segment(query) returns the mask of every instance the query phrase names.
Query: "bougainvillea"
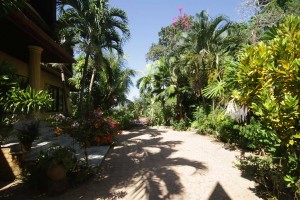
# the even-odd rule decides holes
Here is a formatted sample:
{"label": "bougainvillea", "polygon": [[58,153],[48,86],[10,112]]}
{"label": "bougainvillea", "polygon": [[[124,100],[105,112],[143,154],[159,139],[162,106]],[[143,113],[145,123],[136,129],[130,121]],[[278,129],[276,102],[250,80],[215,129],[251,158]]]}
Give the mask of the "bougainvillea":
{"label": "bougainvillea", "polygon": [[173,18],[173,22],[172,24],[174,28],[184,30],[188,30],[190,27],[191,22],[192,18],[191,16],[186,13],[182,14],[183,7],[179,7],[178,9],[180,13],[178,16]]}

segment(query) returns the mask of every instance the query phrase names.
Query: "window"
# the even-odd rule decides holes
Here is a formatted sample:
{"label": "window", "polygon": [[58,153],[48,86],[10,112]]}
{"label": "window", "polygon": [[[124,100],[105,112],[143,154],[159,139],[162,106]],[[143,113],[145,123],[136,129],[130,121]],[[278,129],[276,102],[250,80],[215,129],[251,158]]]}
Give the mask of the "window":
{"label": "window", "polygon": [[29,84],[29,78],[24,76],[18,75],[17,74],[19,86],[21,89],[26,89],[26,88]]}
{"label": "window", "polygon": [[53,101],[50,110],[49,108],[49,112],[63,112],[65,110],[64,105],[64,100],[63,89],[52,85],[47,85],[46,87],[51,96],[54,101]]}

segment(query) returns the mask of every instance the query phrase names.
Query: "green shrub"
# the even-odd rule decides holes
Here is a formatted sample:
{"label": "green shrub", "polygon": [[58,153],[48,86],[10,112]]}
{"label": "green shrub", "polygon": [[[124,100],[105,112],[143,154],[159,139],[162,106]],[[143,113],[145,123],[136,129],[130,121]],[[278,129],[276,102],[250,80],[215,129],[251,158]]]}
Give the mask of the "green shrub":
{"label": "green shrub", "polygon": [[280,143],[280,140],[276,134],[275,131],[269,130],[266,128],[258,121],[253,118],[250,119],[250,124],[243,126],[239,126],[239,133],[242,139],[242,144],[241,142],[242,147],[243,147],[249,148],[253,150],[262,149],[267,151],[265,152],[275,152],[277,146],[278,147]]}
{"label": "green shrub", "polygon": [[132,128],[132,122],[135,118],[134,114],[132,113],[128,107],[118,107],[120,108],[111,110],[111,118],[118,122],[120,126],[121,130],[127,130],[131,128]]}
{"label": "green shrub", "polygon": [[128,129],[132,128],[132,122],[133,118],[130,114],[126,113],[125,114],[117,117],[117,122],[119,123],[122,130],[128,130]]}
{"label": "green shrub", "polygon": [[227,116],[223,113],[219,113],[221,114],[217,114],[215,118],[215,124],[214,122],[216,132],[219,139],[224,142],[229,143],[238,143],[240,140],[239,133],[238,135],[238,130],[235,128],[237,124],[234,120]]}
{"label": "green shrub", "polygon": [[39,156],[36,162],[31,168],[29,171],[30,172],[28,176],[28,181],[31,186],[37,189],[46,189],[47,187],[48,182],[49,178],[47,175],[48,170],[58,165],[62,165],[67,171],[68,172],[72,171],[76,166],[77,160],[75,154],[75,150],[70,148],[58,146],[55,146],[51,147],[45,151],[40,152]]}
{"label": "green shrub", "polygon": [[275,158],[271,156],[247,156],[240,159],[240,163],[237,165],[241,170],[244,175],[249,176],[249,175],[255,178],[255,182],[258,183],[257,189],[259,194],[265,199],[292,199],[291,190],[287,189],[286,184],[284,180],[284,168],[281,164],[281,158]]}
{"label": "green shrub", "polygon": [[213,127],[212,122],[208,116],[207,114],[207,110],[205,110],[205,108],[201,106],[198,106],[193,114],[194,121],[193,121],[191,125],[193,129],[194,128],[197,129],[200,134],[209,134],[213,132],[212,125]]}
{"label": "green shrub", "polygon": [[189,126],[189,122],[182,119],[180,121],[176,122],[177,121],[173,121],[172,120],[171,125],[175,130],[180,131],[184,131],[188,130]]}

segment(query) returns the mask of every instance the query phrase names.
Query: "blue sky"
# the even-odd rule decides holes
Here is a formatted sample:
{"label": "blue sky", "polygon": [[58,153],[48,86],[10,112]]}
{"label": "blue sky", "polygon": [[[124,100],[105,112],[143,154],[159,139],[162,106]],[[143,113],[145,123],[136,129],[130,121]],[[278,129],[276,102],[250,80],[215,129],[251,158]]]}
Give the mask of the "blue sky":
{"label": "blue sky", "polygon": [[[125,54],[128,56],[127,61],[127,67],[141,71],[146,71],[146,64],[145,56],[149,49],[152,43],[158,43],[158,33],[162,27],[169,26],[172,22],[172,18],[179,15],[178,7],[183,7],[182,13],[186,13],[194,16],[197,13],[205,9],[212,18],[220,14],[224,14],[234,21],[238,21],[240,15],[238,11],[241,6],[241,0],[110,0],[110,5],[124,10],[128,15],[131,34],[130,40],[125,44],[124,49]],[[134,85],[127,97],[132,100],[134,97],[138,97],[139,95],[138,89],[135,87],[137,79],[143,75],[139,74],[133,79]]]}

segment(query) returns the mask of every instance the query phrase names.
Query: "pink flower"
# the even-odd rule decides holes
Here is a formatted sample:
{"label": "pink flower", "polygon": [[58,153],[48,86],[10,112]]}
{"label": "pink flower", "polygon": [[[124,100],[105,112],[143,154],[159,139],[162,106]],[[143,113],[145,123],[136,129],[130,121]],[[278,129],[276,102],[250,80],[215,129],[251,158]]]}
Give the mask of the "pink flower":
{"label": "pink flower", "polygon": [[178,8],[179,12],[180,12],[184,9],[181,7]]}

